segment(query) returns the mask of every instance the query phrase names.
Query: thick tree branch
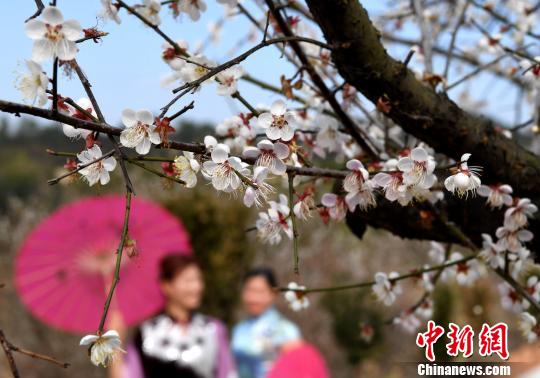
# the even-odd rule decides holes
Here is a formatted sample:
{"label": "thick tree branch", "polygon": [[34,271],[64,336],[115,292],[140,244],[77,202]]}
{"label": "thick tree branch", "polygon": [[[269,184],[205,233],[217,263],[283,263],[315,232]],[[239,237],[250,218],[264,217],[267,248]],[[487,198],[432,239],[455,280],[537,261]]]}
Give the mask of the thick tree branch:
{"label": "thick tree branch", "polygon": [[329,44],[336,45],[348,44],[349,48],[332,50],[332,57],[341,75],[376,105],[379,98],[386,96],[391,101],[391,110],[387,115],[409,133],[426,142],[438,151],[458,160],[463,153],[469,152],[473,154],[474,163],[484,166],[483,180],[487,182],[501,182],[510,184],[518,195],[534,197],[538,197],[540,185],[540,158],[526,150],[515,142],[502,135],[491,121],[465,112],[444,94],[435,93],[431,88],[416,79],[413,73],[400,62],[389,56],[380,41],[380,34],[373,26],[366,11],[358,1],[339,1],[307,0],[311,12],[321,28]]}

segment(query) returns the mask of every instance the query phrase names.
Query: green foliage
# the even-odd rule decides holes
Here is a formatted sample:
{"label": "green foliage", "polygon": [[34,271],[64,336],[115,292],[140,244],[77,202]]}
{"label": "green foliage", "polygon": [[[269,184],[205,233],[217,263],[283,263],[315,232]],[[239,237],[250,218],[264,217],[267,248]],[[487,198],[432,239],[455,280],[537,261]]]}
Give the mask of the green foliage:
{"label": "green foliage", "polygon": [[229,325],[233,322],[233,313],[238,302],[241,277],[250,265],[254,254],[254,249],[249,247],[245,230],[249,227],[249,211],[238,201],[230,201],[216,195],[214,191],[209,190],[201,186],[198,190],[185,191],[180,195],[171,197],[164,204],[169,210],[181,218],[191,236],[192,247],[205,272],[206,292],[202,311],[211,315],[217,316]]}
{"label": "green foliage", "polygon": [[[332,325],[334,335],[337,341],[345,350],[350,364],[355,365],[365,359],[371,357],[378,352],[383,342],[382,333],[382,326],[383,316],[372,304],[372,298],[368,298],[368,291],[363,291],[351,290],[353,291],[330,292],[325,295],[322,300],[322,306],[328,310],[332,316]],[[374,335],[370,343],[360,337],[361,327],[362,324],[368,324],[374,326]]]}

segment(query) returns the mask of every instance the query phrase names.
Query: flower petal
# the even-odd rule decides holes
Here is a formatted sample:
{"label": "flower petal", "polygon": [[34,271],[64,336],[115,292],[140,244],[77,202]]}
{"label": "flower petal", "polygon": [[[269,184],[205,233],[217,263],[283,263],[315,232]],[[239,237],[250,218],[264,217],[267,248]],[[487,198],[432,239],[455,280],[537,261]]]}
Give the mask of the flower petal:
{"label": "flower petal", "polygon": [[40,20],[34,19],[32,19],[25,24],[25,30],[28,37],[32,39],[39,39],[43,38],[46,32],[46,28],[45,23]]}
{"label": "flower petal", "polygon": [[272,115],[280,116],[285,114],[286,110],[287,110],[286,105],[282,100],[278,100],[274,102],[271,107],[271,111]]}
{"label": "flower petal", "polygon": [[49,24],[54,25],[58,25],[63,23],[63,16],[61,12],[57,7],[53,6],[49,6],[44,9],[42,13],[42,17],[43,21]]}
{"label": "flower petal", "polygon": [[131,109],[125,109],[122,113],[122,123],[127,127],[132,127],[136,125],[137,124],[136,115],[135,111]]}
{"label": "flower petal", "polygon": [[148,125],[149,125],[153,124],[154,120],[154,118],[153,113],[148,110],[144,109],[136,112],[136,114],[135,118],[139,121]]}

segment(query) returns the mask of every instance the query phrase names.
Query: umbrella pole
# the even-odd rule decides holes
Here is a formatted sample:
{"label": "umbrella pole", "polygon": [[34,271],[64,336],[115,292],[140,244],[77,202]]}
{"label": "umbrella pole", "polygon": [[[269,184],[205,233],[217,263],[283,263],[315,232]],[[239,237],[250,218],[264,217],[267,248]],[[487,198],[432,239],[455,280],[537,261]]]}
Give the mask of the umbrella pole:
{"label": "umbrella pole", "polygon": [[103,332],[104,327],[108,312],[114,292],[116,286],[120,278],[119,277],[122,255],[124,246],[128,231],[129,216],[130,214],[132,193],[128,190],[126,193],[126,203],[124,221],[122,233],[117,252],[116,262],[114,274],[104,307],[103,314],[102,314],[98,330],[98,334],[101,335]]}

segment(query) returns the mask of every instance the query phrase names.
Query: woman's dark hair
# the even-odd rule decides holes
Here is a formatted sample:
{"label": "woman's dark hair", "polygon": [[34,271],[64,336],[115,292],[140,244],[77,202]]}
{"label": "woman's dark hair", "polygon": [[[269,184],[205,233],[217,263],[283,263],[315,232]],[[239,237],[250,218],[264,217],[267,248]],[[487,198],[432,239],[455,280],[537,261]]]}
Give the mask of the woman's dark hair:
{"label": "woman's dark hair", "polygon": [[194,256],[177,253],[172,253],[165,256],[161,259],[159,269],[159,281],[171,281],[180,273],[189,266],[193,265],[199,268],[201,268],[199,263]]}
{"label": "woman's dark hair", "polygon": [[264,278],[268,285],[272,288],[278,287],[277,279],[272,269],[267,267],[256,267],[246,272],[243,278],[243,285],[249,280],[256,277],[260,277]]}

